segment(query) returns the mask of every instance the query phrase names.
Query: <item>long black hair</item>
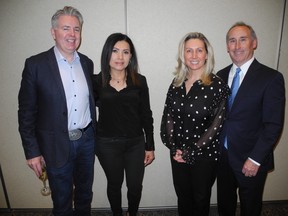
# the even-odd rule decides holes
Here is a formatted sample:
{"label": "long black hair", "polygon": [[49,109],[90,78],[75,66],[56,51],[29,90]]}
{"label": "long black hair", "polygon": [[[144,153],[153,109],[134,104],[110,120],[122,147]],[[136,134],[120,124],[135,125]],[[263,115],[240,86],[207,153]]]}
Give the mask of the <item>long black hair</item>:
{"label": "long black hair", "polygon": [[112,33],[107,39],[103,47],[102,53],[101,56],[101,62],[102,82],[103,86],[107,86],[111,78],[110,71],[110,61],[113,49],[114,49],[115,44],[119,41],[126,41],[129,45],[130,46],[131,58],[129,63],[127,67],[126,66],[127,77],[131,77],[132,83],[134,85],[138,85],[139,83],[137,75],[139,70],[137,56],[136,51],[131,39],[126,35],[121,33]]}

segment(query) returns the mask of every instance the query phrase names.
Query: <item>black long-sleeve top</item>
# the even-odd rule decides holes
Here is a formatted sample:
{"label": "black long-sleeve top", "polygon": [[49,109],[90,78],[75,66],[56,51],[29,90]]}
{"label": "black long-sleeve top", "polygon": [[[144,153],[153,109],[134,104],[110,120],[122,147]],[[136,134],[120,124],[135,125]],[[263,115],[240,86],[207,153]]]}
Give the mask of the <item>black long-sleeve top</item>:
{"label": "black long-sleeve top", "polygon": [[226,104],[227,98],[230,93],[229,87],[216,75],[212,74],[212,83],[209,85],[203,85],[201,80],[197,80],[186,95],[185,81],[180,87],[176,87],[171,84],[168,91],[161,123],[161,133],[160,133],[162,141],[171,151],[171,155],[174,156],[178,148],[183,152],[182,158],[189,164],[193,164],[197,160],[207,159],[212,160],[217,160],[219,155],[219,135],[225,115]]}
{"label": "black long-sleeve top", "polygon": [[127,87],[123,89],[119,92],[108,84],[107,87],[103,87],[102,82],[102,71],[98,74],[93,76],[93,82],[96,105],[99,109],[99,113],[97,127],[97,136],[102,137],[132,138],[140,136],[144,134],[146,139],[145,150],[150,151],[155,149],[154,144],[153,121],[152,112],[150,108],[149,91],[146,79],[143,75],[137,74],[139,81],[139,85],[133,85],[131,78],[128,74],[127,79]]}

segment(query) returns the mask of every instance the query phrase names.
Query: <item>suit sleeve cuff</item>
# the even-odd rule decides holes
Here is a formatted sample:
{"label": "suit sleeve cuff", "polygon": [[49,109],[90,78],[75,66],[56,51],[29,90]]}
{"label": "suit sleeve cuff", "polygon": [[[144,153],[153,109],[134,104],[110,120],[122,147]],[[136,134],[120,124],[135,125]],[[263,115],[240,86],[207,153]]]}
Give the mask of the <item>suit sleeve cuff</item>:
{"label": "suit sleeve cuff", "polygon": [[249,157],[247,158],[255,164],[259,166],[261,166],[261,164],[257,162]]}

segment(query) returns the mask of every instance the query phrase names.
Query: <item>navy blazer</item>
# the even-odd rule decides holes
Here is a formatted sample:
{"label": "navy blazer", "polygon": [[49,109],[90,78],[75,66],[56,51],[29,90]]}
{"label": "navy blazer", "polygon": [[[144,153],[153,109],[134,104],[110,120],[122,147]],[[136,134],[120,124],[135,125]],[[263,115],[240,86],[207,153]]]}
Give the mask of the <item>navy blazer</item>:
{"label": "navy blazer", "polygon": [[[268,171],[274,168],[273,150],[282,132],[284,122],[285,102],[285,87],[283,75],[279,72],[260,63],[255,59],[250,66],[241,84],[230,111],[227,110],[225,123],[221,135],[221,141],[223,147],[225,135],[227,136],[228,146],[228,155],[231,167],[235,170],[241,171],[246,159],[249,157],[261,164],[260,170]],[[221,70],[217,73],[224,81],[228,83],[228,76],[232,65],[229,66]]]}
{"label": "navy blazer", "polygon": [[[19,103],[18,117],[19,125],[19,130],[21,137],[26,159],[30,159],[42,155],[47,165],[51,167],[61,167],[67,162],[70,151],[70,143],[68,131],[68,114],[65,93],[56,59],[53,48],[47,51],[26,59],[22,77],[21,85],[18,97]],[[85,55],[78,53],[83,70],[88,84],[91,116],[93,122],[94,132],[96,123],[96,112],[91,79],[94,67],[93,62]]]}

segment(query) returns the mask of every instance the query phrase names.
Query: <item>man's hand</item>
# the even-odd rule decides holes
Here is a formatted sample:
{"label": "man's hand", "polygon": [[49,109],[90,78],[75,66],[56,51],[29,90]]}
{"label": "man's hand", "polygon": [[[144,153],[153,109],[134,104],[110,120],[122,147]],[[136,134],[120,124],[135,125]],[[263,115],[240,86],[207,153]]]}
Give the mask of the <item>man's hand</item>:
{"label": "man's hand", "polygon": [[247,159],[244,164],[242,169],[242,173],[247,177],[251,177],[256,176],[257,173],[259,169],[259,166],[251,161],[250,159]]}
{"label": "man's hand", "polygon": [[45,166],[45,162],[43,157],[41,156],[37,156],[39,157],[32,158],[27,160],[27,164],[35,173],[38,178],[39,178],[39,177],[42,173],[42,167]]}
{"label": "man's hand", "polygon": [[154,153],[154,151],[145,151],[144,165],[147,166],[152,163],[155,158]]}

